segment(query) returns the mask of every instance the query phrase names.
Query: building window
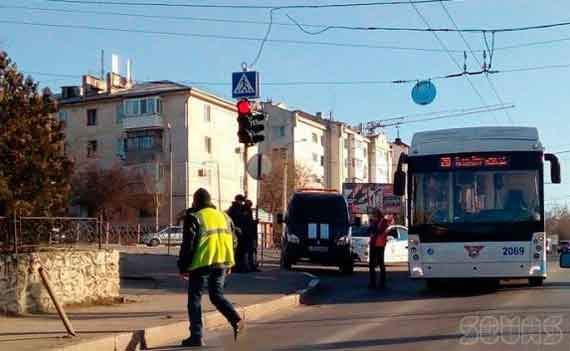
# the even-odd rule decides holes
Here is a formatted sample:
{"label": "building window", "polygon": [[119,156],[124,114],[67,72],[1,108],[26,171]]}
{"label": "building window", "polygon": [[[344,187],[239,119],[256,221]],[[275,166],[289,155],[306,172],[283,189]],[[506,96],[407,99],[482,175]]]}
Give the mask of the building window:
{"label": "building window", "polygon": [[97,125],[97,110],[95,109],[88,109],[87,112],[87,126],[93,126]]}
{"label": "building window", "polygon": [[123,104],[124,106],[124,114],[127,116],[138,116],[150,114],[162,114],[162,104],[160,98],[156,97],[151,97],[149,98],[133,99],[125,100]]}
{"label": "building window", "polygon": [[349,141],[348,139],[344,139],[344,148],[347,149],[348,149],[349,145]]}
{"label": "building window", "polygon": [[312,139],[314,143],[318,143],[318,135],[316,133],[312,133]]}
{"label": "building window", "polygon": [[324,160],[324,156],[321,156],[321,161],[320,159],[321,166],[324,166],[325,162]]}
{"label": "building window", "polygon": [[319,158],[318,154],[317,153],[313,153],[312,156],[313,156],[313,160],[314,162],[318,162]]}
{"label": "building window", "polygon": [[284,126],[280,126],[278,127],[273,127],[272,129],[272,133],[274,137],[274,138],[278,139],[279,138],[285,137],[286,130]]}
{"label": "building window", "polygon": [[[122,143],[127,151],[149,151],[153,150],[157,151],[161,151],[162,139],[160,132],[154,131],[142,131],[138,132],[133,132],[128,134],[128,138]],[[119,146],[117,144],[117,151],[119,150]]]}
{"label": "building window", "polygon": [[58,113],[58,120],[63,123],[67,123],[68,116],[67,111],[63,110],[60,110]]}
{"label": "building window", "polygon": [[211,154],[212,152],[212,145],[211,138],[209,137],[205,137],[205,148],[207,153]]}
{"label": "building window", "polygon": [[87,156],[88,158],[92,158],[96,157],[98,145],[96,140],[89,140],[87,144]]}
{"label": "building window", "polygon": [[211,122],[211,105],[207,104],[204,104],[204,122]]}
{"label": "building window", "polygon": [[321,136],[320,139],[322,147],[323,146],[325,146],[325,141],[324,136]]}

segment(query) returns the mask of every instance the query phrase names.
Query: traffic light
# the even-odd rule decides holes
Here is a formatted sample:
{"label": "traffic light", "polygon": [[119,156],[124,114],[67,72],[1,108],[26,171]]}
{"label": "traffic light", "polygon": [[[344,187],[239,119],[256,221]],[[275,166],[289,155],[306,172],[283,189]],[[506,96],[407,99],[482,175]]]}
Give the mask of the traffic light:
{"label": "traffic light", "polygon": [[265,115],[261,113],[252,113],[250,104],[247,99],[242,99],[236,105],[238,112],[238,118],[237,118],[239,127],[238,132],[238,138],[240,143],[250,146],[255,144],[264,140],[264,136],[257,134],[264,130],[264,126],[258,123],[265,119]]}
{"label": "traffic light", "polygon": [[264,139],[264,135],[260,134],[264,129],[264,125],[262,124],[258,124],[260,123],[265,119],[265,115],[262,113],[254,113],[256,114],[252,114],[251,118],[252,124],[251,128],[252,134],[252,140],[254,144],[256,143],[263,142],[265,138]]}

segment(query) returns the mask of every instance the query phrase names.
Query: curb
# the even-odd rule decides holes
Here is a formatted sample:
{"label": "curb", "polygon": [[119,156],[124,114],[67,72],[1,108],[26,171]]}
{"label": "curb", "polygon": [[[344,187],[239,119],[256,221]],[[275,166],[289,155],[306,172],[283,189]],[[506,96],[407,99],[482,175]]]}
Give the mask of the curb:
{"label": "curb", "polygon": [[[121,333],[69,345],[51,348],[47,351],[99,351],[103,350],[122,351],[143,350],[149,348],[154,348],[166,344],[182,340],[188,336],[189,325],[188,321],[183,321],[160,326],[152,327],[125,333]],[[236,308],[244,320],[248,321],[260,319],[277,311],[296,307],[305,303],[309,297],[316,293],[320,285],[320,281],[318,277],[309,273],[303,272],[303,274],[311,279],[305,288],[298,290],[291,294],[272,300],[243,307]],[[203,318],[204,328],[210,330],[221,328],[228,324],[224,317],[218,311],[204,313]]]}

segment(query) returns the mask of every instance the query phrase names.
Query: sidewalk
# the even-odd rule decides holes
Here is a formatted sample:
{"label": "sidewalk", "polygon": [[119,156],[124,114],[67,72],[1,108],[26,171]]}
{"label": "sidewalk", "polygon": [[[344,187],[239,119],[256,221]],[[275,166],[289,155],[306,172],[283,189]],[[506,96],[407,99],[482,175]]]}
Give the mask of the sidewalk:
{"label": "sidewalk", "polygon": [[[109,306],[78,307],[65,309],[79,337],[71,339],[65,337],[65,329],[56,314],[40,314],[21,317],[0,317],[0,350],[39,350],[57,347],[103,336],[110,333],[129,332],[176,322],[187,321],[186,302],[186,282],[179,277],[176,268],[176,256],[142,252],[153,252],[140,248],[121,253],[121,294],[134,302]],[[268,257],[261,273],[233,274],[227,279],[226,296],[239,307],[248,306],[277,299],[306,287],[311,278],[302,273],[279,270],[275,252],[267,252]],[[206,294],[203,299],[204,312],[214,311]]]}

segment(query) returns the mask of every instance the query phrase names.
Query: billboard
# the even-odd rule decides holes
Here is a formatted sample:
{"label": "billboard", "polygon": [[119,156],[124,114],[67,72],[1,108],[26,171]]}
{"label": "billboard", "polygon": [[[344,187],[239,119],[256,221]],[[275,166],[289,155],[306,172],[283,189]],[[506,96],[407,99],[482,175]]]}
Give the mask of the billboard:
{"label": "billboard", "polygon": [[352,215],[359,214],[367,214],[374,208],[379,208],[386,214],[401,214],[402,204],[401,198],[393,194],[393,184],[367,183],[343,183],[343,195],[346,199]]}

